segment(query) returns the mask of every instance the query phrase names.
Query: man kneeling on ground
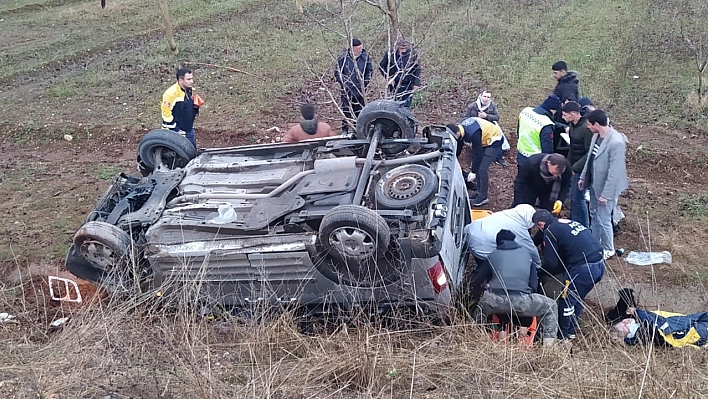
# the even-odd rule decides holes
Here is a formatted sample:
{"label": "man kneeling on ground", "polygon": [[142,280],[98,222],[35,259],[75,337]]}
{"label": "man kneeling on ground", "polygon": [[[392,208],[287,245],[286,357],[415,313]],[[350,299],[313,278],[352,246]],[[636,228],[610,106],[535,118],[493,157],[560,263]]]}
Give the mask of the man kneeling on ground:
{"label": "man kneeling on ground", "polygon": [[543,270],[550,275],[563,273],[565,287],[558,301],[558,312],[559,338],[566,339],[571,339],[575,338],[578,321],[583,309],[585,298],[594,287],[602,278],[605,272],[605,265],[601,246],[598,240],[594,238],[588,229],[580,223],[566,219],[556,219],[548,210],[540,209],[534,213],[532,220],[543,233]]}
{"label": "man kneeling on ground", "polygon": [[538,317],[542,326],[543,346],[549,346],[554,344],[558,329],[555,301],[544,295],[533,293],[538,285],[537,268],[532,261],[532,255],[529,250],[518,245],[515,241],[516,235],[510,231],[502,229],[496,236],[497,248],[487,256],[488,262],[484,262],[479,268],[477,276],[473,282],[473,286],[479,286],[484,280],[488,281],[487,288],[480,300],[479,305],[484,317],[493,314],[505,314],[510,316],[531,317]]}

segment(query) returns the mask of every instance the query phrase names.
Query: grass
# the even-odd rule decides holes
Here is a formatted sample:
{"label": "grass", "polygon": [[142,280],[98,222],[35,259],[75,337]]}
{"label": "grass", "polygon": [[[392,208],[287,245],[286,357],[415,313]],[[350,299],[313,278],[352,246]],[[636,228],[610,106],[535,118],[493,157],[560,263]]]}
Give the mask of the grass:
{"label": "grass", "polygon": [[[338,89],[331,76],[334,59],[344,46],[344,15],[377,64],[389,44],[383,16],[362,2],[325,0],[305,1],[306,15],[296,15],[291,1],[172,0],[170,4],[180,54],[168,53],[156,2],[110,0],[103,11],[96,1],[22,0],[0,5],[4,35],[0,39],[0,94],[12,100],[0,102],[2,141],[14,151],[0,161],[0,188],[7,196],[0,209],[0,311],[18,315],[17,323],[0,323],[0,397],[84,398],[99,397],[281,398],[572,397],[576,398],[701,397],[708,391],[704,352],[625,346],[613,340],[602,322],[601,308],[610,306],[618,285],[643,285],[647,291],[664,291],[674,296],[648,305],[704,307],[706,194],[701,189],[707,157],[703,148],[674,149],[699,146],[708,131],[708,116],[695,95],[695,68],[689,54],[679,46],[669,10],[646,0],[622,1],[539,0],[403,1],[401,26],[420,52],[426,90],[415,97],[414,111],[422,123],[454,120],[482,85],[491,88],[499,105],[504,129],[512,132],[518,110],[540,103],[554,87],[549,65],[562,58],[581,74],[581,92],[606,109],[620,131],[656,130],[653,141],[632,143],[628,161],[641,179],[625,199],[628,234],[636,237],[635,249],[669,249],[674,256],[674,266],[639,269],[617,260],[606,280],[611,287],[592,299],[582,322],[582,335],[572,355],[491,342],[483,329],[460,315],[448,326],[424,324],[393,327],[364,320],[329,325],[316,334],[302,334],[297,314],[289,312],[246,319],[227,314],[204,318],[193,309],[165,309],[148,296],[126,301],[96,296],[81,307],[47,300],[46,274],[60,264],[74,231],[105,188],[105,181],[120,171],[135,173],[133,149],[144,131],[158,126],[157,105],[163,90],[174,82],[174,68],[188,62],[195,69],[196,89],[207,101],[196,127],[224,137],[220,145],[237,136],[254,143],[267,128],[296,121],[299,102],[316,101],[325,120],[335,120]],[[369,100],[385,95],[385,84],[375,71]],[[72,320],[60,329],[49,328],[49,322],[68,315]],[[73,143],[63,142],[63,134],[74,134]],[[696,141],[679,141],[684,135]]]}

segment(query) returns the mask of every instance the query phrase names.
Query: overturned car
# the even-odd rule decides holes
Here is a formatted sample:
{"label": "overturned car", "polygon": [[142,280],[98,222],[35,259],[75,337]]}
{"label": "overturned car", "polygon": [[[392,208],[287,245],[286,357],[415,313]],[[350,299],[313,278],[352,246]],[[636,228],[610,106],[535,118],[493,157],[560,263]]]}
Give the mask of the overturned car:
{"label": "overturned car", "polygon": [[198,156],[185,138],[168,131],[151,131],[140,144],[141,170],[145,176],[118,175],[74,236],[66,261],[68,271],[112,291],[127,294],[148,293],[168,302],[184,300],[233,307],[295,305],[317,313],[365,308],[381,312],[404,308],[425,313],[449,309],[462,282],[467,256],[463,228],[471,219],[467,190],[456,156],[457,143],[450,131],[441,126],[425,127],[421,138],[416,138],[417,122],[401,103],[381,99],[366,106],[358,118],[356,136],[319,139],[292,144],[268,144],[203,150]]}

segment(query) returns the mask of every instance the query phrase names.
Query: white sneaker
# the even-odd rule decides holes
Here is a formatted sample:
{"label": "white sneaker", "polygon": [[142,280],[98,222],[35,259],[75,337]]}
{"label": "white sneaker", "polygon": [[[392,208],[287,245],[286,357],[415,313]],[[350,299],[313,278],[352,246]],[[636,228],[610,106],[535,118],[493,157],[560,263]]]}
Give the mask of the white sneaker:
{"label": "white sneaker", "polygon": [[609,250],[604,250],[603,252],[603,256],[606,261],[614,256],[615,256],[615,251]]}

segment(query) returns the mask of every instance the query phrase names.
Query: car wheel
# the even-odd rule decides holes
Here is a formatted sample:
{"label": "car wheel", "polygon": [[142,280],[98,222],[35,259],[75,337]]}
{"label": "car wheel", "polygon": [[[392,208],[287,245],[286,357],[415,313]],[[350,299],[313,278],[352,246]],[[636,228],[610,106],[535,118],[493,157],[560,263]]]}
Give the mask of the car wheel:
{"label": "car wheel", "polygon": [[[389,100],[376,100],[366,105],[359,114],[356,125],[356,137],[359,139],[369,139],[372,131],[371,127],[377,125],[382,126],[382,137],[390,139],[406,139],[415,138],[416,132],[417,122],[412,113],[402,102]],[[405,144],[384,144],[379,147],[388,154],[396,154],[406,149],[409,146]]]}
{"label": "car wheel", "polygon": [[125,271],[133,260],[133,242],[130,236],[118,227],[108,223],[99,221],[91,221],[80,227],[74,236],[74,245],[79,254],[94,267],[105,274]]}
{"label": "car wheel", "polygon": [[318,234],[320,242],[326,251],[331,255],[343,260],[364,261],[378,258],[385,252],[390,242],[390,230],[385,220],[375,212],[365,207],[354,205],[341,205],[330,210],[322,219]]}
{"label": "car wheel", "polygon": [[438,184],[437,177],[431,169],[422,165],[412,164],[397,167],[389,171],[380,179],[375,188],[375,198],[377,203],[381,208],[388,209],[408,209],[412,208],[417,209],[426,206],[436,193]]}
{"label": "car wheel", "polygon": [[168,169],[183,168],[192,159],[197,155],[196,150],[189,140],[185,137],[173,131],[160,129],[151,131],[145,135],[139,146],[139,155],[145,170],[153,170],[161,166]]}

